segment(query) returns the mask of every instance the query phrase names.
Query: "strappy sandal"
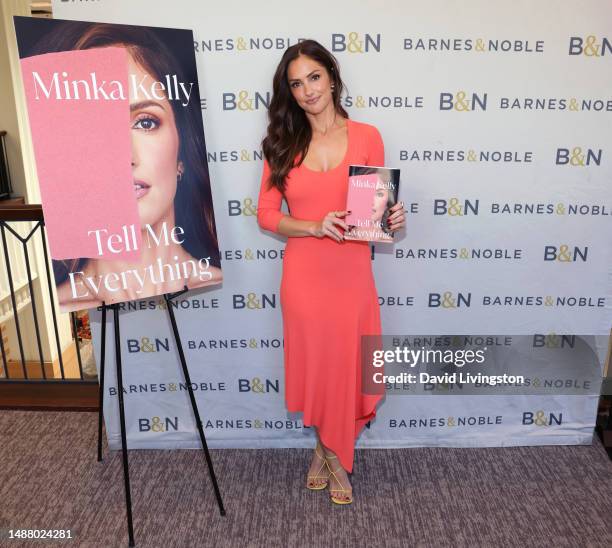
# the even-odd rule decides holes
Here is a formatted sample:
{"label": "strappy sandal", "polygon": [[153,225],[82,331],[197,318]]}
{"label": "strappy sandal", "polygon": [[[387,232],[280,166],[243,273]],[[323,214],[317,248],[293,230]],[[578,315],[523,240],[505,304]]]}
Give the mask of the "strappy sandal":
{"label": "strappy sandal", "polygon": [[335,492],[352,493],[352,491],[343,488],[341,482],[336,474],[336,472],[340,470],[341,466],[335,470],[332,470],[327,461],[327,459],[338,459],[335,456],[331,457],[326,457],[326,463],[330,472],[330,475],[333,475],[336,481],[341,487],[332,489],[330,486],[330,497],[332,501],[336,504],[342,505],[351,504],[353,500],[352,496],[347,500],[335,497],[332,493]]}
{"label": "strappy sandal", "polygon": [[[328,484],[329,480],[329,475],[320,475],[324,468],[328,468],[327,461],[325,455],[321,455],[318,450],[318,444],[315,448],[315,452],[318,457],[322,459],[323,463],[318,471],[315,475],[307,475],[307,483],[306,487],[311,490],[321,490],[326,488]],[[325,482],[320,484],[316,481],[319,480],[325,480]],[[313,484],[313,482],[317,482],[317,483]]]}

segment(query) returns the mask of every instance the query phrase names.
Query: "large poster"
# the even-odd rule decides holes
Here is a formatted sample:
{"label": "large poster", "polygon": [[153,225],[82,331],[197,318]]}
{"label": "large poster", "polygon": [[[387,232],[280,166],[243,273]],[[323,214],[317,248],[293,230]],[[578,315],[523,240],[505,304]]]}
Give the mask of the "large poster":
{"label": "large poster", "polygon": [[[279,290],[285,239],[262,232],[255,221],[262,166],[261,148],[274,71],[285,49],[302,38],[314,38],[336,55],[347,90],[342,102],[352,119],[377,126],[385,143],[385,165],[401,168],[400,198],[408,209],[406,230],[391,244],[374,245],[372,259],[385,335],[481,335],[507,357],[509,370],[536,352],[549,355],[541,374],[532,373],[524,394],[464,395],[441,384],[424,396],[389,395],[357,444],[369,447],[506,445],[591,442],[598,397],[582,376],[563,368],[553,353],[568,351],[566,335],[599,335],[599,353],[605,356],[612,315],[611,282],[612,144],[612,57],[610,27],[612,4],[584,0],[579,7],[551,0],[496,3],[485,0],[424,2],[384,1],[384,8],[368,2],[312,0],[307,9],[292,2],[271,0],[263,6],[232,0],[211,4],[192,0],[153,3],[146,1],[61,2],[52,2],[56,17],[193,28],[200,86],[225,286],[177,300],[177,318],[206,433],[212,447],[314,446],[311,432],[284,406],[282,321]],[[197,447],[199,442],[166,317],[158,298],[127,304],[121,318],[128,443],[134,447]],[[119,426],[112,356],[107,356],[106,408],[111,445],[119,447]],[[538,393],[537,386],[568,386],[580,386],[579,392]],[[94,323],[94,335],[99,342],[99,324]]]}
{"label": "large poster", "polygon": [[68,311],[147,297],[220,283],[222,278],[206,154],[192,31],[186,30],[15,17],[15,22],[24,84],[55,279],[61,310]]}

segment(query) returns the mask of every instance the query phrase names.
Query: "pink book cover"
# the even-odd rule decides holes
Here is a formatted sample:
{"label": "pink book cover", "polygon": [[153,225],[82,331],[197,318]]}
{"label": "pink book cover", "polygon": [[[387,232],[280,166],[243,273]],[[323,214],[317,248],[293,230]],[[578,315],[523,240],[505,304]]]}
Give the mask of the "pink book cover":
{"label": "pink book cover", "polygon": [[192,30],[14,17],[15,26],[46,225],[59,305],[63,312],[152,297],[221,283],[222,277],[204,135]]}
{"label": "pink book cover", "polygon": [[394,168],[350,165],[349,170],[347,201],[346,210],[352,212],[344,219],[349,226],[349,230],[345,232],[345,239],[378,242],[393,242],[393,233],[387,229],[387,219],[390,213],[390,208],[397,203],[399,187],[400,170]]}

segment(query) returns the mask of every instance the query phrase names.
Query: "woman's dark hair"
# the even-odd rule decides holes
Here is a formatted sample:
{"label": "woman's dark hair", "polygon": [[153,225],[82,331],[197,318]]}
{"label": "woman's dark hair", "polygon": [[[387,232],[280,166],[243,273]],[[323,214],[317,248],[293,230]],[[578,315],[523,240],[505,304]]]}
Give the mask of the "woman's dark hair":
{"label": "woman's dark hair", "polygon": [[[220,263],[210,188],[210,181],[206,162],[201,119],[200,103],[196,94],[185,108],[176,101],[170,101],[173,111],[179,139],[178,159],[183,163],[184,171],[176,192],[174,207],[176,224],[184,229],[182,247],[196,259],[210,256],[210,265],[219,267]],[[138,64],[160,81],[168,74],[176,74],[180,81],[185,81],[182,68],[166,45],[153,30],[145,27],[67,21],[54,23],[53,29],[39,41],[29,55],[104,47],[116,45],[124,46]],[[63,261],[52,261],[57,285],[66,279],[69,273],[84,266],[89,259],[75,259]]]}
{"label": "woman's dark hair", "polygon": [[301,55],[307,56],[325,67],[333,85],[332,96],[336,112],[348,119],[348,115],[340,101],[344,86],[341,79],[337,61],[331,53],[315,40],[304,40],[290,47],[285,51],[277,68],[273,80],[273,93],[268,112],[269,122],[267,134],[262,143],[263,152],[270,168],[269,184],[284,193],[287,175],[293,167],[300,165],[307,153],[312,134],[311,128],[304,111],[297,103],[292,95],[287,76],[288,65]]}

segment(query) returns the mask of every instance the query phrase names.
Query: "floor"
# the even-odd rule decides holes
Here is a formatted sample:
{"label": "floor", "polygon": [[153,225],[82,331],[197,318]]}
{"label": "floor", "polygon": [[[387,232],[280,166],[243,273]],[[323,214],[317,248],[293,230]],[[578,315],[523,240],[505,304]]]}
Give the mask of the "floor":
{"label": "floor", "polygon": [[[302,487],[311,452],[294,449],[254,450],[212,450],[212,457],[227,512],[221,518],[201,451],[129,451],[129,456],[136,545],[143,547],[275,547],[300,546],[471,547],[525,546],[534,547],[612,547],[612,464],[596,435],[592,446],[517,447],[468,449],[428,448],[357,451],[353,479],[355,502],[349,506],[332,506],[327,491],[311,492]],[[102,464],[96,461],[97,414],[80,412],[0,411],[0,546],[63,546],[110,547],[128,545],[121,453],[107,453]],[[7,538],[9,529],[71,529],[72,541],[24,541]]]}

